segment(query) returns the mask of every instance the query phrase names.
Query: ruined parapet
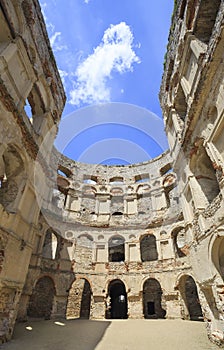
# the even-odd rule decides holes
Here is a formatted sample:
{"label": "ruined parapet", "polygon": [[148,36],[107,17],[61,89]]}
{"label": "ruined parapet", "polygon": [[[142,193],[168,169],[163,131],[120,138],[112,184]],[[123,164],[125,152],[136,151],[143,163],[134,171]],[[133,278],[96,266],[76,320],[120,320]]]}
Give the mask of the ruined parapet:
{"label": "ruined parapet", "polygon": [[50,211],[56,206],[60,209],[67,221],[79,222],[85,225],[98,226],[131,226],[139,225],[142,227],[146,227],[154,222],[173,219],[174,221],[181,217],[181,212],[178,203],[178,195],[176,187],[176,177],[172,169],[172,161],[168,151],[154,159],[147,162],[125,166],[111,166],[86,164],[73,161],[58,153],[55,150],[55,154],[52,159],[58,172],[57,183],[56,178],[52,184],[54,188],[52,200],[55,206],[47,206]]}

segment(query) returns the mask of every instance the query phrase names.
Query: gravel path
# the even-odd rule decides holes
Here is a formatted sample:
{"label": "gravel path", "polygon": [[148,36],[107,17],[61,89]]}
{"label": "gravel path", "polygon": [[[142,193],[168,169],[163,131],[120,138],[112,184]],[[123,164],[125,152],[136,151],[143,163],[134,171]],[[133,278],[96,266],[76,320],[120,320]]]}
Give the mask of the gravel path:
{"label": "gravel path", "polygon": [[15,329],[13,340],[10,342],[1,346],[0,348],[6,350],[214,350],[220,349],[208,340],[206,335],[205,324],[198,322],[194,322],[178,320],[115,320],[111,321],[107,320],[103,321],[77,320],[68,320],[55,321],[52,320],[48,321],[36,321],[18,324]]}

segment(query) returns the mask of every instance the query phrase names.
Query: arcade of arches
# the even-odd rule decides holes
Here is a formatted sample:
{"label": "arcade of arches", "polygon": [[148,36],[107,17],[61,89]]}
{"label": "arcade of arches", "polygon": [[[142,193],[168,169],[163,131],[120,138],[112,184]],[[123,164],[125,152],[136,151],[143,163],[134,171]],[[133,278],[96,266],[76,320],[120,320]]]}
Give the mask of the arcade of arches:
{"label": "arcade of arches", "polygon": [[[66,98],[60,75],[55,62],[38,0],[0,1],[0,126],[3,131],[0,135],[0,344],[11,339],[15,323],[33,318],[51,319],[56,317],[72,319],[76,318],[95,319],[177,319],[205,321],[209,338],[220,345],[224,343],[224,198],[224,63],[223,59],[224,37],[224,3],[220,0],[176,0],[159,96],[169,145],[169,149],[157,157],[143,163],[121,166],[88,165],[74,161],[59,153],[53,144],[58,129]],[[26,103],[30,106],[31,117],[26,111]]]}

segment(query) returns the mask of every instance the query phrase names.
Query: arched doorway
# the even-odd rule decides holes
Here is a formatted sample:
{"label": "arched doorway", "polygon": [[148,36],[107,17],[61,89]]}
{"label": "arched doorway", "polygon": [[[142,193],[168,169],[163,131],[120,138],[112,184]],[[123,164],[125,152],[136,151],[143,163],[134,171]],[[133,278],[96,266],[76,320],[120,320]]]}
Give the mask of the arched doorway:
{"label": "arched doorway", "polygon": [[31,317],[38,318],[50,319],[53,306],[54,298],[55,294],[55,288],[53,280],[49,277],[48,276],[44,276],[39,279],[36,284],[32,294],[30,298],[29,304],[27,312],[27,315]]}
{"label": "arched doorway", "polygon": [[196,283],[192,277],[188,275],[186,275],[181,278],[179,285],[180,292],[186,307],[185,310],[182,310],[183,315],[182,315],[184,319],[188,319],[196,321],[201,321],[203,320],[203,316],[201,307],[198,295]]}
{"label": "arched doorway", "polygon": [[92,293],[90,284],[87,280],[82,278],[77,280],[73,283],[69,292],[67,307],[66,314],[66,318],[69,319],[79,318],[88,319],[90,318],[91,302]]}
{"label": "arched doorway", "polygon": [[128,318],[127,311],[127,295],[124,283],[120,280],[114,280],[110,282],[108,289],[108,294],[110,298],[109,312],[108,313],[107,318],[116,319],[126,319]]}
{"label": "arched doorway", "polygon": [[166,312],[162,307],[161,303],[162,297],[162,290],[160,284],[156,279],[150,278],[144,282],[143,289],[143,310],[144,318],[148,319],[153,318],[164,318],[166,313]]}

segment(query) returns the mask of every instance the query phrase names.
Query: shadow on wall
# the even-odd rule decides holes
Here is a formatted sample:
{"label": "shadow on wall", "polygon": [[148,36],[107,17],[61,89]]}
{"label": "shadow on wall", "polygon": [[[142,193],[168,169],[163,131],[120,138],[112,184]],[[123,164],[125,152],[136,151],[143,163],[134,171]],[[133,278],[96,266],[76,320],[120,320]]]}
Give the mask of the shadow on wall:
{"label": "shadow on wall", "polygon": [[47,321],[36,321],[17,324],[14,332],[13,341],[7,344],[3,345],[2,350],[6,349],[9,350],[22,350],[27,349],[38,350],[42,349],[55,350],[63,349],[70,350],[94,350],[103,337],[111,322],[107,321],[94,321],[77,319],[75,320],[65,320],[55,321],[51,320]]}

